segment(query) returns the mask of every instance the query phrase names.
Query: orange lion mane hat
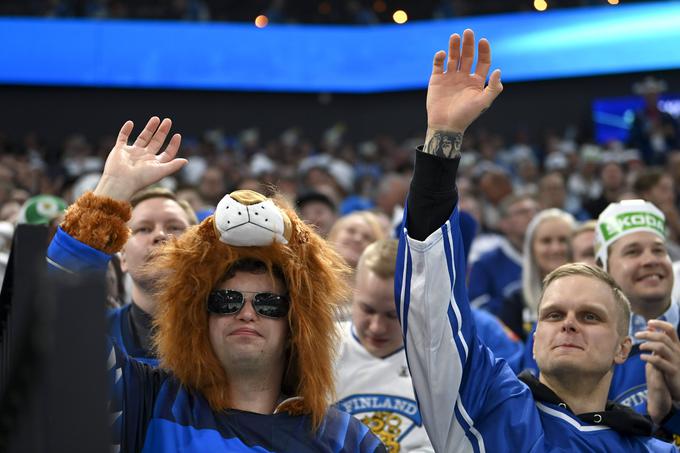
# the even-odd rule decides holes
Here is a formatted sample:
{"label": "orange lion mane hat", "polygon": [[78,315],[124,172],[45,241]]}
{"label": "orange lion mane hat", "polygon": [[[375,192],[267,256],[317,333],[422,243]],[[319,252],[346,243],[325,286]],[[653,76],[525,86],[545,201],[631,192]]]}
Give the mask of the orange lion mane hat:
{"label": "orange lion mane hat", "polygon": [[[227,390],[229,386],[228,378],[209,341],[207,301],[208,295],[224,277],[227,270],[239,260],[252,259],[264,262],[269,269],[276,267],[282,270],[291,302],[288,317],[290,332],[290,344],[287,368],[283,379],[282,394],[302,397],[288,402],[280,409],[294,415],[309,414],[315,428],[319,426],[334,395],[333,361],[338,342],[336,323],[338,307],[348,294],[346,280],[349,271],[342,258],[302,220],[281,196],[268,198],[254,191],[237,191],[224,198],[214,214],[161,247],[147,271],[156,275],[158,308],[155,317],[154,343],[162,367],[172,372],[183,384],[200,392],[208,401],[213,410],[219,411],[231,408]],[[226,199],[238,201],[242,206],[269,203],[283,214],[285,239],[263,246],[234,246],[220,241],[217,215]]]}

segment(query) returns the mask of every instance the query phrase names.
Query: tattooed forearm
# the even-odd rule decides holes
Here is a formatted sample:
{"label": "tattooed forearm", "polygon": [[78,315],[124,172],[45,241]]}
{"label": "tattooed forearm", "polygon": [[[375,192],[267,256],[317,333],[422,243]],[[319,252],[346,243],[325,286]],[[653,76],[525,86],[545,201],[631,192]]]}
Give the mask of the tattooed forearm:
{"label": "tattooed forearm", "polygon": [[423,149],[423,152],[439,157],[448,158],[452,158],[459,154],[461,147],[463,137],[463,133],[459,132],[445,132],[436,130],[432,131],[428,130],[428,131]]}

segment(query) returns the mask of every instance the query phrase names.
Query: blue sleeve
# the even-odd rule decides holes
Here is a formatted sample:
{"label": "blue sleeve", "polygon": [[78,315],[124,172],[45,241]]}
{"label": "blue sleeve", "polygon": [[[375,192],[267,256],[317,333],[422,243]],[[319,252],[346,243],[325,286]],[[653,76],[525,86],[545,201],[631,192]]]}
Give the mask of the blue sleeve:
{"label": "blue sleeve", "polygon": [[407,357],[417,398],[428,435],[436,451],[500,451],[510,445],[517,451],[529,451],[540,436],[540,422],[536,407],[529,391],[519,380],[504,361],[497,361],[489,350],[479,341],[465,286],[465,265],[456,206],[447,222],[422,241],[409,237],[406,222],[401,231],[395,282],[395,298],[403,332]]}
{"label": "blue sleeve", "polygon": [[503,301],[502,296],[494,294],[494,277],[488,268],[484,259],[480,258],[471,267],[469,279],[469,296],[472,305],[478,308],[482,308],[494,314],[499,314]]}
{"label": "blue sleeve", "polygon": [[58,269],[65,272],[72,273],[93,272],[106,271],[111,256],[87,245],[70,236],[59,227],[48,248],[47,255],[48,264],[52,270]]}
{"label": "blue sleeve", "polygon": [[524,351],[524,344],[520,341],[511,339],[506,332],[504,327],[498,319],[483,310],[473,308],[472,313],[477,329],[479,340],[491,350],[496,358],[500,358],[505,359],[515,373],[519,373]]}

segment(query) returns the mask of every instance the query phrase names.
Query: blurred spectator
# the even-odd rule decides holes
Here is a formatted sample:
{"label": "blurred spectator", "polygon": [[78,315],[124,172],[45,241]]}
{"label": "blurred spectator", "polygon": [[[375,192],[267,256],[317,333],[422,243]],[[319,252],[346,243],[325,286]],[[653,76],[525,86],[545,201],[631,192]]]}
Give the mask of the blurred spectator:
{"label": "blurred spectator", "polygon": [[538,185],[538,198],[541,209],[557,208],[571,213],[577,220],[582,220],[590,218],[587,212],[583,211],[580,206],[580,203],[573,199],[568,201],[565,180],[563,174],[558,171],[553,171],[540,178]]}
{"label": "blurred spectator", "polygon": [[67,207],[67,203],[62,199],[58,197],[50,195],[37,195],[27,200],[21,208],[17,216],[17,223],[22,224],[43,225],[47,225],[49,230],[48,237],[50,241],[54,235],[59,224],[63,219],[64,213]]}
{"label": "blurred spectator", "polygon": [[403,212],[403,208],[409,188],[409,180],[401,174],[393,173],[388,173],[380,178],[375,199],[377,209],[386,215],[390,220],[392,226],[395,227],[401,222]]}
{"label": "blurred spectator", "polygon": [[670,114],[661,111],[658,106],[659,95],[667,89],[667,82],[649,76],[633,85],[633,93],[643,97],[645,105],[643,109],[637,111],[630,131],[629,146],[640,150],[642,158],[647,165],[661,165],[665,163],[669,151],[680,149],[680,126]]}
{"label": "blurred spectator", "polygon": [[507,197],[500,206],[501,218],[499,225],[502,235],[498,246],[483,254],[472,264],[469,280],[469,295],[472,306],[483,308],[496,315],[500,313],[503,300],[508,297],[521,286],[522,258],[522,250],[526,230],[532,219],[538,211],[538,204],[530,195],[516,195]]}
{"label": "blurred spectator", "polygon": [[576,170],[568,175],[567,187],[568,193],[582,202],[588,199],[596,199],[601,195],[602,189],[602,185],[598,178],[598,172],[602,159],[602,151],[600,147],[592,144],[584,144],[580,150],[578,164]]}
{"label": "blurred spectator", "polygon": [[317,231],[322,237],[326,238],[337,219],[337,207],[329,197],[320,192],[307,191],[299,195],[296,200],[296,206],[302,220],[315,227]]}
{"label": "blurred spectator", "polygon": [[666,225],[668,236],[666,242],[666,247],[672,260],[675,261],[680,259],[680,247],[678,243],[680,239],[680,213],[676,205],[674,184],[672,178],[660,168],[647,168],[638,174],[633,183],[633,192],[636,198],[641,198],[652,203],[663,212],[666,218]]}
{"label": "blurred spectator", "polygon": [[599,215],[610,203],[619,201],[621,195],[626,189],[623,168],[618,162],[607,162],[601,167],[600,174],[600,179],[602,186],[602,190],[600,196],[594,199],[589,199],[584,202],[584,208],[592,219],[596,219]]}
{"label": "blurred spectator", "polygon": [[570,243],[575,222],[572,216],[566,212],[555,208],[542,211],[533,218],[527,229],[523,248],[522,287],[503,302],[499,318],[522,339],[526,339],[531,330],[537,315],[537,307],[541,292],[543,278],[560,265],[568,263],[571,259]]}
{"label": "blurred spectator", "polygon": [[483,162],[476,170],[476,177],[473,181],[476,185],[481,197],[483,230],[490,230],[497,231],[500,217],[499,207],[504,198],[513,193],[513,189],[512,182],[508,173],[502,168],[494,164]]}
{"label": "blurred spectator", "polygon": [[591,265],[595,266],[595,253],[594,249],[595,243],[595,230],[597,221],[591,219],[579,225],[575,230],[572,236],[571,242],[572,256],[572,261]]}
{"label": "blurred spectator", "polygon": [[220,168],[214,167],[208,167],[204,172],[201,177],[198,189],[201,197],[205,201],[207,205],[214,209],[225,194],[228,193],[230,188],[224,173]]}
{"label": "blurred spectator", "polygon": [[327,239],[335,247],[337,251],[351,268],[355,269],[361,254],[368,245],[387,236],[387,233],[382,226],[377,216],[373,213],[369,211],[357,211],[338,219],[330,230]]}

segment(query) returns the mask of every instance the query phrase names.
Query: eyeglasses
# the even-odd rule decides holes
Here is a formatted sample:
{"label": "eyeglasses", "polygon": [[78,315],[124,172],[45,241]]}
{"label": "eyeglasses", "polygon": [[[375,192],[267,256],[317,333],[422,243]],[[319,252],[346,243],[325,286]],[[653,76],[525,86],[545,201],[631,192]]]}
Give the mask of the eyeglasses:
{"label": "eyeglasses", "polygon": [[244,292],[228,289],[213,290],[209,295],[207,303],[207,308],[210,313],[221,315],[238,314],[245,304],[245,294],[254,294],[252,301],[253,308],[257,314],[264,317],[278,319],[286,316],[289,309],[289,300],[287,296],[283,295],[279,295],[267,292],[258,293],[243,291]]}

